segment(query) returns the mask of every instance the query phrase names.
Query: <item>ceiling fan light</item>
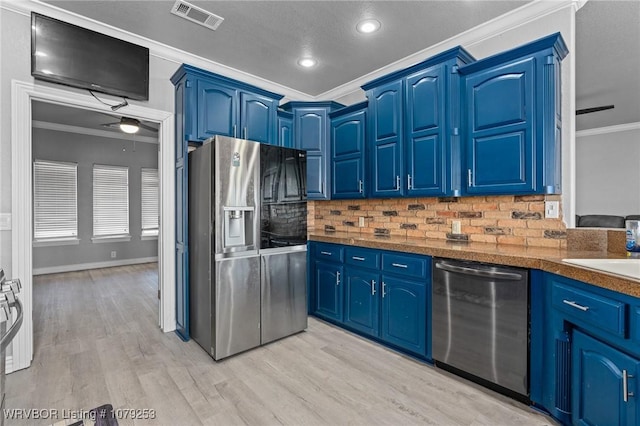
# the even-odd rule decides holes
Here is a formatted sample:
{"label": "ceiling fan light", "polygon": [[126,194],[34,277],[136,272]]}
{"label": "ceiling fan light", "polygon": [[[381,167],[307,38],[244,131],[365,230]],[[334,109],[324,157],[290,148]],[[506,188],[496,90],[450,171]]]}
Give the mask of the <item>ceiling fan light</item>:
{"label": "ceiling fan light", "polygon": [[135,119],[132,118],[122,117],[119,125],[121,130],[126,133],[131,134],[137,133],[139,130],[139,121]]}

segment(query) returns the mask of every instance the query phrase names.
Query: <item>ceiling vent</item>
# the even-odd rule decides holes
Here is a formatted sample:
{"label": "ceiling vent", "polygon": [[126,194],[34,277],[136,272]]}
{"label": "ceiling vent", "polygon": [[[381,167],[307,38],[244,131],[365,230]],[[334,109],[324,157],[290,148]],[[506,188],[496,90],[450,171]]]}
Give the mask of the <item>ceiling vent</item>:
{"label": "ceiling vent", "polygon": [[225,19],[208,11],[181,0],[179,0],[172,6],[171,13],[206,27],[215,31]]}

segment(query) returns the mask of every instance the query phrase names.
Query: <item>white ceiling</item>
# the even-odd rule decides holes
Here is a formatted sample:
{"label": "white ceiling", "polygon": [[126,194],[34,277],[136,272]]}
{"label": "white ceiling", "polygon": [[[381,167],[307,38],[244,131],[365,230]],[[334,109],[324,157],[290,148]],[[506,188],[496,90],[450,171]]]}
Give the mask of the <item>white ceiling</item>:
{"label": "white ceiling", "polygon": [[[322,94],[521,6],[528,1],[484,1],[480,0],[426,1],[194,1],[193,4],[226,18],[215,32],[169,13],[174,1],[124,1],[116,0],[70,1],[44,0],[54,6],[160,42],[313,96]],[[615,103],[615,109],[577,117],[578,130],[640,121],[640,1],[589,0],[577,13],[576,32],[576,105],[578,109]],[[360,19],[374,17],[382,22],[382,29],[377,33],[367,36],[357,33],[355,26]],[[320,64],[313,69],[302,69],[295,63],[302,55],[314,55]]]}

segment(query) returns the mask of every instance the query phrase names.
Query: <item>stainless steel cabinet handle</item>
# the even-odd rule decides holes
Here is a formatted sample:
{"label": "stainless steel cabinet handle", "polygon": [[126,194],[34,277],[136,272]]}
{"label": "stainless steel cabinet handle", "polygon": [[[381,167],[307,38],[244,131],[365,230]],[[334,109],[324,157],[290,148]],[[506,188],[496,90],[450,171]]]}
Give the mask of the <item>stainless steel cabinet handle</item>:
{"label": "stainless steel cabinet handle", "polygon": [[383,280],[382,282],[382,297],[384,298],[386,295],[386,284]]}
{"label": "stainless steel cabinet handle", "polygon": [[324,255],[332,256],[332,253],[324,251],[321,251],[321,254]]}
{"label": "stainless steel cabinet handle", "polygon": [[336,286],[339,286],[340,282],[340,273],[338,270],[336,273]]}
{"label": "stainless steel cabinet handle", "polygon": [[565,299],[564,298],[563,303],[580,310],[585,312],[589,310],[589,307],[587,306],[583,306],[579,304],[574,301],[570,301]]}
{"label": "stainless steel cabinet handle", "polygon": [[352,256],[352,259],[355,260],[360,261],[364,261],[365,259],[365,258],[357,256]]}
{"label": "stainless steel cabinet handle", "polygon": [[399,191],[400,189],[401,181],[400,176],[396,176],[396,191]]}
{"label": "stainless steel cabinet handle", "polygon": [[623,381],[622,385],[623,387],[622,391],[623,395],[623,400],[624,402],[628,402],[628,398],[634,396],[633,392],[628,392],[628,379],[630,378],[634,378],[634,376],[629,374],[628,374],[627,370],[622,370],[623,376]]}
{"label": "stainless steel cabinet handle", "polygon": [[395,267],[404,268],[408,268],[408,265],[396,263],[392,263],[391,265]]}
{"label": "stainless steel cabinet handle", "polygon": [[359,193],[363,193],[363,180],[359,180]]}
{"label": "stainless steel cabinet handle", "polygon": [[234,138],[237,137],[237,133],[236,128],[237,130],[235,123],[233,126],[233,136]]}
{"label": "stainless steel cabinet handle", "polygon": [[468,169],[468,187],[471,187],[472,185],[472,170],[470,169]]}
{"label": "stainless steel cabinet handle", "polygon": [[412,189],[412,179],[410,174],[408,174],[407,177],[407,189]]}
{"label": "stainless steel cabinet handle", "polygon": [[371,294],[372,296],[376,294],[376,288],[375,290],[376,285],[376,281],[374,280],[372,280],[371,283]]}
{"label": "stainless steel cabinet handle", "polygon": [[246,126],[243,130],[243,139],[247,139],[247,129]]}

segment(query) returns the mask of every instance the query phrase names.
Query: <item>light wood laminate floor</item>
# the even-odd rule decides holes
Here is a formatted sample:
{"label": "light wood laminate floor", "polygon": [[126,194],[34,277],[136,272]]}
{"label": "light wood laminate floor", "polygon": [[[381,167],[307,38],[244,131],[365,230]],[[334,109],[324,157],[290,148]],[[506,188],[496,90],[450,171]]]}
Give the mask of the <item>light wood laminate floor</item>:
{"label": "light wood laminate floor", "polygon": [[[184,343],[173,333],[163,333],[158,329],[157,264],[148,264],[34,277],[34,359],[31,368],[10,374],[7,378],[7,408],[75,410],[86,410],[108,403],[117,408],[154,409],[157,417],[154,421],[120,419],[119,424],[204,425],[538,425],[554,424],[551,420],[526,406],[312,318],[307,331],[216,363],[193,341]],[[50,424],[56,421],[8,421],[4,424]]]}

